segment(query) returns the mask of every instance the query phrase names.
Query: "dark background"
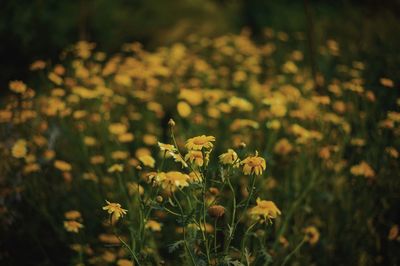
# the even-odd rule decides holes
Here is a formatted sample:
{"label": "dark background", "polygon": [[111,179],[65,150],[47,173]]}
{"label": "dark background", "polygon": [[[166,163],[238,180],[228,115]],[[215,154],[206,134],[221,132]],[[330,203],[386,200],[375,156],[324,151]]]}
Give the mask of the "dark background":
{"label": "dark background", "polygon": [[[1,0],[0,5],[0,90],[5,91],[9,80],[20,79],[25,80],[29,79],[29,64],[36,59],[51,60],[56,63],[58,55],[63,48],[81,39],[97,42],[99,48],[109,53],[116,52],[124,42],[139,41],[148,49],[178,41],[189,34],[194,33],[210,37],[227,33],[238,33],[244,27],[249,27],[256,38],[264,27],[268,26],[291,33],[297,31],[306,31],[306,18],[304,6],[305,1],[272,0],[268,1],[246,0],[176,0],[172,1],[158,0],[71,0],[67,1],[53,0]],[[377,76],[384,75],[400,76],[397,67],[400,61],[399,49],[400,45],[400,1],[362,0],[307,0],[310,6],[314,27],[314,41],[317,46],[322,44],[329,38],[334,38],[344,45],[343,53],[349,53],[351,60],[358,59],[374,62],[372,73]]]}

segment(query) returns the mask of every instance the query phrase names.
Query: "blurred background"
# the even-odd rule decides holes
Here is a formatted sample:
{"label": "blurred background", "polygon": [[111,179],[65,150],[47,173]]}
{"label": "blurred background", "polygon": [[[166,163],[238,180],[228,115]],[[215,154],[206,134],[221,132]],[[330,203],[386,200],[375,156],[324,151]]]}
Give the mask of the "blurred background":
{"label": "blurred background", "polygon": [[1,0],[0,5],[0,88],[4,91],[10,79],[29,79],[29,64],[36,59],[52,60],[57,63],[57,57],[63,48],[82,39],[96,42],[101,50],[110,53],[118,51],[124,42],[140,41],[148,49],[178,41],[192,33],[210,37],[227,33],[237,33],[244,27],[250,28],[255,39],[266,25],[280,31],[295,32],[299,31],[306,32],[307,28],[306,4],[310,12],[308,17],[312,20],[314,40],[316,47],[332,37],[344,46],[342,55],[351,54],[350,60],[360,59],[374,62],[371,72],[378,76],[385,70],[386,75],[396,76],[400,74],[396,68],[400,61],[400,0],[308,0],[300,1],[278,0],[263,1],[253,0],[176,0],[172,1],[158,0],[71,0],[67,1],[51,0]]}

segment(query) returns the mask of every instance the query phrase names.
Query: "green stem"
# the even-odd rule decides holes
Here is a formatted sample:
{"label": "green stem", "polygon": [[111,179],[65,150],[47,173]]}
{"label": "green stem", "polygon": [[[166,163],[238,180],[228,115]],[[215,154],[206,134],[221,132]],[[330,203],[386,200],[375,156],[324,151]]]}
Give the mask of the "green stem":
{"label": "green stem", "polygon": [[302,246],[306,241],[306,238],[303,238],[303,239],[295,248],[291,253],[286,256],[282,264],[280,265],[282,266],[286,265],[286,264],[290,259]]}

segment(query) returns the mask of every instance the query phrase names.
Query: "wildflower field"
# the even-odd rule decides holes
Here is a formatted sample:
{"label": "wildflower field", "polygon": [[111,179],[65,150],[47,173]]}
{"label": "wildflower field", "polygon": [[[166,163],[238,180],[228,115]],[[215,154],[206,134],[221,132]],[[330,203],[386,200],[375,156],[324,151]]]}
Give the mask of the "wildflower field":
{"label": "wildflower field", "polygon": [[190,35],[184,41],[148,51],[138,43],[125,44],[117,54],[107,54],[97,49],[94,43],[82,41],[64,49],[57,64],[43,59],[32,63],[31,70],[36,78],[31,81],[12,80],[8,84],[8,92],[0,101],[0,260],[6,265],[340,265],[398,265],[400,261],[400,205],[399,154],[400,117],[399,78],[383,75],[377,80],[365,79],[364,71],[372,62],[342,60],[340,43],[331,39],[316,49],[321,63],[318,73],[312,72],[303,50],[306,40],[304,33],[291,34],[266,28],[261,40],[254,41],[245,29],[241,34],[207,38]]}

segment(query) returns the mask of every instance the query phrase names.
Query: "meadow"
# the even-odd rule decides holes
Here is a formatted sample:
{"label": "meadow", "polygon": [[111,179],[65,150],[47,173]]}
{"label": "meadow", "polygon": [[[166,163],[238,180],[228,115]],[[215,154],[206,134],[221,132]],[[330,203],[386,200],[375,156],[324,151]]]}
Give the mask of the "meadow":
{"label": "meadow", "polygon": [[330,39],[316,49],[320,62],[320,69],[313,73],[305,55],[306,37],[304,32],[290,33],[264,28],[261,40],[254,41],[249,31],[210,38],[189,35],[184,41],[147,51],[137,42],[124,44],[117,54],[107,54],[96,48],[96,43],[82,41],[68,47],[61,53],[59,62],[37,60],[29,67],[36,79],[29,81],[11,80],[0,104],[0,260],[6,265],[349,265],[396,265],[400,264],[399,195],[400,104],[398,78],[384,74],[375,80],[366,79],[365,70],[374,62],[343,60],[340,42]]}

